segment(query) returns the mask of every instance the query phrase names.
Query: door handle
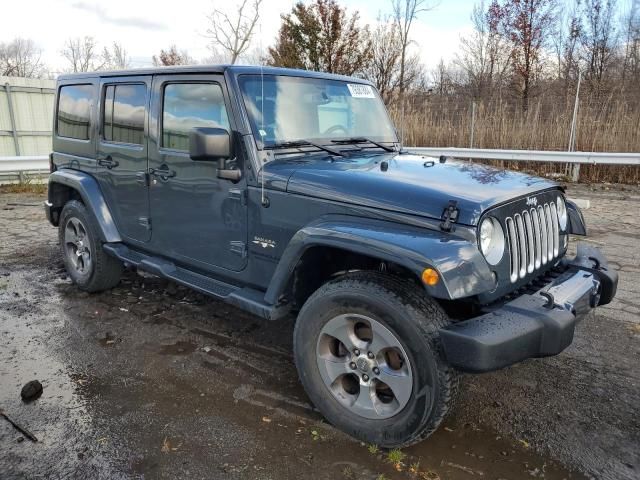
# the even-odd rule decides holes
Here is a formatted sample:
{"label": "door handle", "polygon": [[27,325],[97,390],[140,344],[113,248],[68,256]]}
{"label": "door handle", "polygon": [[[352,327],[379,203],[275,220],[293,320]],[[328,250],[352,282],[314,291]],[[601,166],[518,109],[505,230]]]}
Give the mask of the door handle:
{"label": "door handle", "polygon": [[149,171],[150,174],[160,178],[160,179],[164,181],[168,180],[168,179],[176,176],[176,172],[163,165],[161,168],[155,169],[151,168]]}
{"label": "door handle", "polygon": [[107,169],[111,169],[117,167],[119,164],[119,162],[115,160],[110,156],[112,155],[107,155],[107,156],[103,158],[99,158],[97,162],[99,164],[98,165],[106,167]]}

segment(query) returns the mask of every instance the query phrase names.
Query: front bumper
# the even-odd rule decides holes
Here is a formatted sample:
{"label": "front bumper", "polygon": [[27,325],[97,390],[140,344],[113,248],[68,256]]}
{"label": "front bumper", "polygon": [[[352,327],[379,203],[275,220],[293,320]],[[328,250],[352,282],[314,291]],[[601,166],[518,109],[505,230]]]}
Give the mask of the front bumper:
{"label": "front bumper", "polygon": [[562,261],[567,270],[549,285],[533,294],[525,294],[503,305],[498,309],[474,318],[453,324],[439,331],[446,359],[453,366],[463,371],[480,373],[499,369],[533,357],[542,357],[558,354],[571,344],[576,324],[594,307],[609,303],[616,294],[618,274],[609,268],[606,260],[599,250],[584,243],[579,243],[576,258]]}

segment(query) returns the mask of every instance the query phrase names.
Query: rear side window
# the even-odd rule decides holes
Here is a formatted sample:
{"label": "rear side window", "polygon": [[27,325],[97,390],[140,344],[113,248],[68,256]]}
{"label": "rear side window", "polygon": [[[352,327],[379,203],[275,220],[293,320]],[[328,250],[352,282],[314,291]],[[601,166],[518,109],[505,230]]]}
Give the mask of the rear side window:
{"label": "rear side window", "polygon": [[106,86],[103,113],[103,136],[106,141],[131,144],[142,145],[144,141],[144,127],[146,96],[146,86],[142,84],[118,84]]}
{"label": "rear side window", "polygon": [[200,84],[196,83],[186,84],[167,84],[164,90],[162,126],[162,147],[177,150],[189,150],[188,137],[190,129],[197,127],[210,127],[223,128],[229,130],[229,123],[222,90],[219,84]]}
{"label": "rear side window", "polygon": [[67,85],[61,87],[59,92],[57,116],[57,136],[82,140],[88,140],[90,136],[91,118],[90,118],[93,89],[93,85]]}

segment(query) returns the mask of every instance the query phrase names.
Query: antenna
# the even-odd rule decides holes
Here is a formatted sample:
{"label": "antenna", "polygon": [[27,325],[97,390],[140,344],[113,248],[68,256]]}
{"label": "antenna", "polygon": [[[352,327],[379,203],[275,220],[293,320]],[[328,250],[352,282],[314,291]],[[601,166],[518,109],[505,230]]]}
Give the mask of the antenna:
{"label": "antenna", "polygon": [[[265,114],[264,111],[264,83],[263,60],[262,26],[262,20],[260,17],[258,28],[259,26],[259,45],[260,57],[259,61],[260,65],[261,93],[261,109],[259,134],[262,142],[263,152],[264,150],[264,137],[263,133],[265,133],[264,126],[265,128],[264,119]],[[264,174],[264,169],[267,159],[263,156],[260,171],[261,203],[264,207],[268,205],[265,195]]]}

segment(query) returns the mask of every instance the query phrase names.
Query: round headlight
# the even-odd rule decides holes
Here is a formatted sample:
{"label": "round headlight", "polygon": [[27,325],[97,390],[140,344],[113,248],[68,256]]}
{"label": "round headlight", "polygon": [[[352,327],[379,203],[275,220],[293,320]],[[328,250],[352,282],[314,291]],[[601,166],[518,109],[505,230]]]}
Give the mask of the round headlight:
{"label": "round headlight", "polygon": [[492,265],[497,265],[503,256],[505,247],[505,242],[503,230],[499,222],[494,217],[487,217],[481,222],[479,233],[479,241],[481,251],[488,263]]}
{"label": "round headlight", "polygon": [[557,196],[557,205],[558,219],[559,225],[561,230],[566,230],[568,217],[566,206],[565,202],[562,196]]}

